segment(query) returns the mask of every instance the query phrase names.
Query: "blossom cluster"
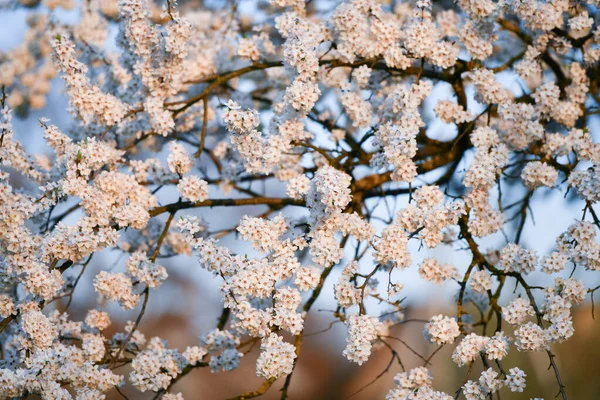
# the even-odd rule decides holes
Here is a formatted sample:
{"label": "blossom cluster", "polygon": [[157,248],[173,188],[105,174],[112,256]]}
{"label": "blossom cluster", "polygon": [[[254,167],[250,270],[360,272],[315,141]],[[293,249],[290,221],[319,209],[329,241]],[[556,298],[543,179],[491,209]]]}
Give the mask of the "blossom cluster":
{"label": "blossom cluster", "polygon": [[[375,352],[391,352],[389,369],[401,367],[385,399],[485,399],[501,392],[524,393],[530,366],[506,365],[512,352],[536,352],[547,358],[562,399],[568,399],[554,348],[574,336],[573,310],[600,287],[587,284],[600,268],[599,216],[600,186],[600,143],[598,139],[600,36],[598,5],[592,2],[460,0],[453,4],[412,1],[347,0],[328,4],[290,0],[261,2],[250,16],[235,7],[135,0],[73,2],[69,0],[11,0],[15,8],[28,8],[27,31],[22,43],[0,55],[0,398],[103,399],[124,387],[165,399],[184,399],[173,387],[196,367],[220,373],[250,362],[263,383],[238,398],[256,397],[281,379],[284,399],[303,360],[304,337],[312,330],[315,313],[343,326],[347,338],[339,361],[365,365]],[[174,265],[191,257],[220,290],[220,317],[215,325],[198,327],[197,337],[177,349],[160,337],[146,337],[143,318],[163,316],[153,305],[175,308],[168,291],[178,290],[180,269]],[[438,309],[417,322],[429,356],[420,356],[398,328],[415,305],[402,294],[416,287],[440,291]],[[448,348],[449,364],[470,371],[450,395],[435,389],[429,363],[441,347]],[[68,118],[39,118],[39,129],[19,133],[14,119],[53,112],[46,104],[54,96],[64,95]],[[407,346],[424,364],[405,366],[395,345]],[[568,204],[580,207],[563,227],[552,213]],[[550,234],[536,232],[535,217],[551,223],[559,236],[542,245]],[[78,7],[77,22],[51,10]],[[327,318],[315,304],[330,301]],[[453,301],[441,298],[453,291]]]}

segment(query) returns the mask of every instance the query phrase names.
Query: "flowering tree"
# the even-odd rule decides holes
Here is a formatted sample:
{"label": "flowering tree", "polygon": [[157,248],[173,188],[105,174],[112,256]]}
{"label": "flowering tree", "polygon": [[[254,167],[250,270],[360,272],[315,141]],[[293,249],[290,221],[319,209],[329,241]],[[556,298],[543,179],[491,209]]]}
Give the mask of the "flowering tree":
{"label": "flowering tree", "polygon": [[[492,399],[496,392],[522,392],[527,381],[523,370],[502,361],[508,352],[546,352],[560,397],[568,398],[552,348],[575,334],[569,309],[595,290],[568,274],[574,269],[600,270],[599,220],[593,206],[600,200],[600,148],[590,131],[599,112],[600,40],[596,2],[459,0],[446,8],[425,0],[380,4],[371,0],[350,0],[345,2],[274,0],[244,19],[235,5],[200,9],[167,1],[160,9],[144,0],[84,1],[77,24],[63,23],[51,10],[75,6],[68,0],[21,1],[20,7],[34,8],[23,45],[0,55],[0,83],[3,87],[0,146],[0,351],[0,398],[40,396],[45,399],[101,399],[124,384],[163,399],[182,399],[171,388],[196,367],[229,372],[242,363],[253,363],[264,384],[236,397],[243,400],[265,394],[276,381],[283,382],[281,398],[286,398],[302,353],[306,317],[323,291],[332,291],[338,304],[333,317],[347,326],[346,359],[363,365],[373,351],[390,352],[391,362],[403,365],[393,345],[393,328],[403,321],[402,270],[417,267],[421,279],[439,284],[451,280],[457,292],[453,312],[424,321],[424,339],[439,346],[453,346],[452,361],[470,370],[450,395],[435,390],[427,367],[433,356],[396,376],[386,399]],[[147,340],[140,328],[149,300],[169,277],[160,260],[182,254],[197,258],[221,289],[224,307],[217,324],[198,333],[201,341],[180,352],[158,337]],[[52,155],[29,155],[14,134],[10,118],[44,106],[53,76],[62,76],[73,124],[59,128],[46,119],[39,121]],[[523,235],[533,202],[553,189],[583,210],[557,239],[553,251],[527,247]],[[193,208],[254,206],[234,227],[209,227]],[[92,282],[98,299],[83,321],[70,319],[67,312],[79,283]],[[413,253],[439,247],[468,251],[465,265],[452,265],[430,256],[413,266]],[[124,262],[93,275],[84,271],[100,251],[124,254]],[[109,337],[111,301],[134,316],[123,330]],[[241,255],[218,240],[236,234],[257,251]],[[549,286],[534,286],[527,275],[538,270],[556,277]],[[243,358],[247,347],[260,344],[258,360]],[[484,372],[474,377],[469,367],[482,362]],[[342,271],[336,283],[327,278],[336,268]]]}

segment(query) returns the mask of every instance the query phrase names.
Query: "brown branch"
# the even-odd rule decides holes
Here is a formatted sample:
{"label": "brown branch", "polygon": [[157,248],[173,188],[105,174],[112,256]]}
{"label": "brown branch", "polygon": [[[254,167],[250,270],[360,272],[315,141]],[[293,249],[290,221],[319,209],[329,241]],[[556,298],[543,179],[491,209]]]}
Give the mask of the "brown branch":
{"label": "brown branch", "polygon": [[390,360],[382,372],[379,373],[375,378],[365,385],[363,386],[358,390],[351,394],[351,395],[347,397],[350,398],[360,393],[375,383],[383,376],[389,371],[393,364],[394,360],[399,359],[399,356],[397,352],[390,346],[390,348],[392,356]]}
{"label": "brown branch", "polygon": [[153,400],[159,399],[173,387],[177,382],[188,374],[196,368],[207,367],[209,363],[201,362],[196,363],[198,364],[188,365],[183,368],[181,372],[174,378],[170,382],[166,389],[163,389],[157,392],[157,394],[153,398]]}
{"label": "brown branch", "polygon": [[398,341],[404,345],[407,349],[423,361],[425,362],[425,366],[429,364],[429,360],[427,359],[415,350],[407,343],[403,340],[399,338],[392,336],[380,336],[380,338],[385,338],[394,340]]}
{"label": "brown branch", "polygon": [[199,202],[178,202],[152,209],[149,213],[151,217],[159,215],[166,212],[175,212],[184,209],[204,207],[231,206],[263,205],[274,206],[283,206],[290,205],[303,206],[305,205],[304,201],[290,198],[281,198],[258,197],[254,198],[224,199],[216,199],[206,200]]}
{"label": "brown branch", "polygon": [[134,325],[120,347],[113,359],[113,362],[111,362],[111,366],[115,364],[130,340],[137,329],[145,313],[146,308],[149,296],[149,289],[147,286],[142,293],[143,293],[144,298],[143,302],[142,307],[134,324]]}
{"label": "brown branch", "polygon": [[[503,271],[496,268],[490,264],[488,262],[479,249],[479,247],[468,230],[468,221],[469,209],[467,212],[459,221],[462,237],[466,240],[473,255],[473,261],[482,265],[492,273],[497,276],[510,276],[516,278],[518,282],[524,289],[535,312],[538,325],[543,328],[542,314],[539,309],[530,287],[526,282],[520,273]],[[556,379],[559,386],[559,392],[563,399],[566,400],[567,396],[558,368],[554,359],[556,356],[549,350],[547,350],[548,357]],[[502,313],[498,305],[495,301],[491,305],[496,308],[498,313]],[[495,295],[499,296],[500,292]]]}
{"label": "brown branch", "polygon": [[160,252],[160,249],[164,240],[165,239],[169,229],[170,225],[172,222],[175,215],[176,211],[171,211],[173,212],[170,212],[169,216],[165,224],[165,226],[160,236],[157,241],[154,251],[150,258],[150,261],[154,263],[156,259]]}
{"label": "brown branch", "polygon": [[266,393],[275,381],[274,377],[266,380],[255,390],[243,393],[243,394],[227,399],[229,400],[243,400],[258,397]]}

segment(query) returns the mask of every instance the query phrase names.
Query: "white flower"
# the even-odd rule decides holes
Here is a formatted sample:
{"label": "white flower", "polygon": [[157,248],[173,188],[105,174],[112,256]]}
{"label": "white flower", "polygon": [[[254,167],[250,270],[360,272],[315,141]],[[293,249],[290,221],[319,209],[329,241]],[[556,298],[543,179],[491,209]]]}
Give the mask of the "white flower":
{"label": "white flower", "polygon": [[440,314],[431,318],[430,322],[425,324],[424,335],[427,340],[438,345],[451,344],[460,334],[460,330],[455,318],[446,317]]}
{"label": "white flower", "polygon": [[292,372],[296,356],[295,352],[296,348],[292,344],[284,342],[282,337],[272,332],[266,339],[263,339],[261,346],[261,353],[257,361],[257,375],[261,376],[267,379],[276,379],[282,376],[288,375]]}

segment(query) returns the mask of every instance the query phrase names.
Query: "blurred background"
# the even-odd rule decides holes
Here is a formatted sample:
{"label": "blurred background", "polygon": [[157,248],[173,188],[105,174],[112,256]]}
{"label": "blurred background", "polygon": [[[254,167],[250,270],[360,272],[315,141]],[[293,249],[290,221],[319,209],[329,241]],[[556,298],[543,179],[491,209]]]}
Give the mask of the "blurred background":
{"label": "blurred background", "polygon": [[[335,308],[332,287],[339,275],[340,266],[327,280],[325,289],[307,319],[305,344],[289,392],[290,399],[381,399],[394,385],[392,377],[402,369],[396,362],[389,367],[390,353],[388,349],[375,350],[370,360],[360,368],[343,358],[342,351],[345,345],[345,328],[342,323],[334,323],[332,312]],[[167,339],[170,347],[181,349],[197,344],[199,335],[214,328],[222,306],[218,289],[219,280],[200,268],[195,257],[179,256],[159,261],[169,270],[169,280],[152,296],[140,330],[149,338],[155,336]],[[450,281],[439,287],[419,278],[416,266],[424,257],[435,257],[464,271],[470,260],[469,253],[457,245],[419,251],[418,242],[412,246],[413,268],[394,272],[395,280],[405,284],[403,291],[406,322],[394,328],[392,336],[400,337],[411,349],[399,342],[392,343],[407,370],[424,364],[414,351],[426,359],[436,348],[425,343],[422,335],[423,321],[439,313],[455,314],[456,310],[450,307],[459,285]],[[592,305],[588,296],[586,303],[574,308],[575,335],[568,342],[553,347],[567,392],[572,399],[600,399],[599,368],[596,363],[600,356],[599,325],[592,317]],[[553,249],[555,238],[582,215],[583,204],[557,190],[540,188],[532,201],[533,218],[526,221],[523,244],[545,255]],[[218,399],[230,397],[258,387],[262,381],[255,373],[258,345],[245,355],[239,370],[212,375],[208,369],[196,369],[177,384],[172,392],[181,392],[186,399]],[[33,110],[23,119],[15,118],[14,125],[17,139],[32,153],[50,153],[42,139],[43,133],[38,123],[38,118],[45,117],[60,128],[67,130],[72,117],[65,111],[68,102],[61,90],[62,82],[58,76],[53,81],[46,103],[41,109]],[[520,399],[535,397],[553,399],[558,391],[554,375],[548,368],[547,354],[518,353],[513,347],[503,365],[507,369],[517,364],[527,375],[527,388],[523,394],[501,393],[501,397]],[[94,258],[76,291],[69,313],[74,320],[83,320],[86,311],[96,305],[96,297],[91,286],[92,278],[98,270],[116,268],[124,262],[120,254],[105,252]],[[458,368],[450,360],[451,346],[436,354],[428,366],[433,372],[435,389],[453,393],[468,377],[475,380],[480,370],[479,364],[469,372],[468,367]],[[0,12],[0,54],[12,50],[22,42],[27,30],[26,17],[34,12],[49,12],[41,6],[33,10],[3,8]],[[265,210],[259,207],[189,210],[184,213],[202,216],[211,231],[233,227],[244,214],[258,215]],[[437,99],[447,95],[447,89],[440,85],[425,105],[432,138],[452,137],[455,131],[433,117],[431,110]],[[108,306],[113,321],[107,336],[122,329],[127,320],[136,318],[137,310],[123,312],[118,307]],[[249,246],[231,235],[222,239],[220,243],[239,253],[255,254]],[[52,12],[52,17],[68,23],[75,23],[79,17],[77,9],[67,10],[58,8]],[[577,269],[573,276],[583,280],[588,288],[600,285],[600,279],[596,274]],[[530,285],[549,285],[554,278],[536,271],[527,278]],[[284,185],[270,181],[264,188],[266,195],[285,196]],[[256,1],[239,1],[239,13],[253,17],[257,6]],[[500,233],[481,241],[483,248],[495,248],[506,241]],[[521,88],[515,76],[508,72],[503,75],[504,83],[518,92]],[[280,398],[281,381],[276,383],[263,398],[270,399]],[[161,191],[160,203],[165,204],[178,200],[173,191]],[[521,198],[524,192],[520,187],[508,189],[507,200]],[[368,306],[373,315],[385,313],[385,308],[372,301]],[[140,395],[127,387],[122,390],[130,399],[153,397]],[[507,287],[501,305],[513,297],[512,288]],[[400,198],[392,205],[397,210],[407,203],[407,199]],[[225,197],[223,193],[211,187],[211,198]],[[293,217],[300,213],[299,209],[290,208],[283,211]],[[65,204],[56,209],[56,215],[70,206]],[[79,216],[75,213],[64,222],[75,221]],[[591,125],[592,132],[597,131],[598,120]],[[114,391],[108,399],[122,398]],[[126,366],[120,373],[126,375],[128,371]]]}

